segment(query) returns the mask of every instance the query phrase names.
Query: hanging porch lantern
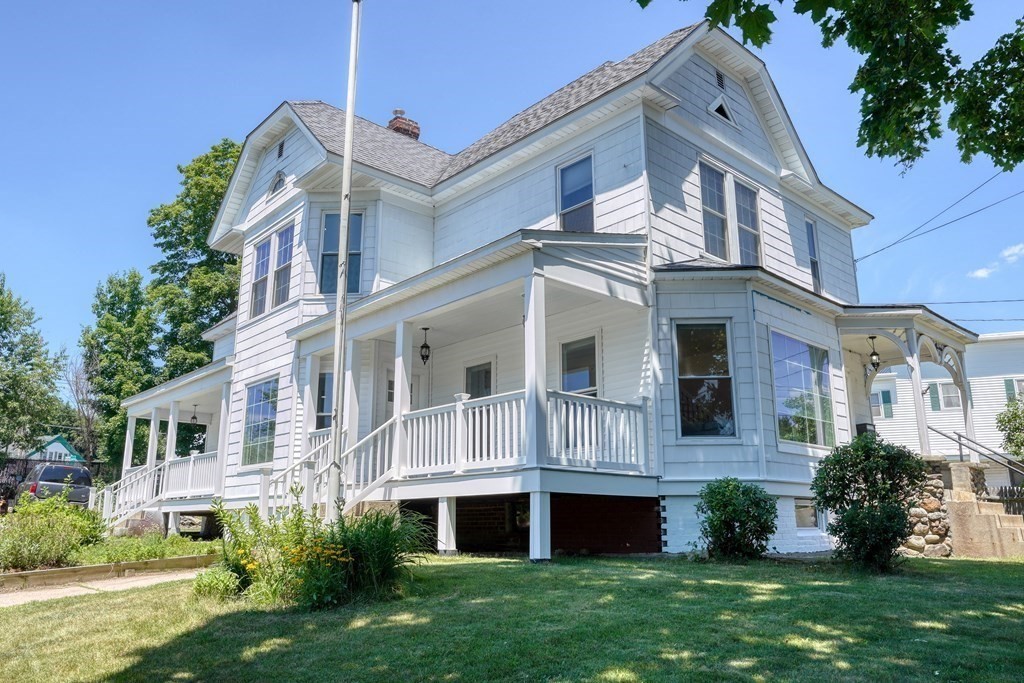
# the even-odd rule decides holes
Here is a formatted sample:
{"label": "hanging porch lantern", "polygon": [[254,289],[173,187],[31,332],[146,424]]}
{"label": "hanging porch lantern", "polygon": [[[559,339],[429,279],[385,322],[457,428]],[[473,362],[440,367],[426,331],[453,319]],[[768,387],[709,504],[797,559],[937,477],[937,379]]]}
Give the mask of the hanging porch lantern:
{"label": "hanging porch lantern", "polygon": [[191,425],[196,425],[198,422],[197,411],[196,413],[198,404],[194,404],[193,407],[194,407],[193,416],[191,416],[190,421]]}
{"label": "hanging porch lantern", "polygon": [[431,352],[431,348],[427,342],[427,331],[431,328],[425,327],[421,328],[424,333],[424,339],[419,349],[420,357],[424,365],[427,363],[430,358]]}
{"label": "hanging porch lantern", "polygon": [[875,342],[876,336],[873,335],[868,337],[871,344],[871,353],[869,357],[870,363],[875,373],[879,370],[881,363],[880,356],[875,347]]}

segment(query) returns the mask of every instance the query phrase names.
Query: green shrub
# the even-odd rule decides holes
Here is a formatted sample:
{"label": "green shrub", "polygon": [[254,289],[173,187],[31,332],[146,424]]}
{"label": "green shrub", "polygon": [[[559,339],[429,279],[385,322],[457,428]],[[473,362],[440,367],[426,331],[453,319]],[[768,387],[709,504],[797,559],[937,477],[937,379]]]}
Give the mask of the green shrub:
{"label": "green shrub", "polygon": [[378,599],[394,596],[409,573],[409,567],[429,546],[430,532],[420,516],[404,515],[396,511],[373,511],[357,518],[345,517],[329,524],[295,504],[282,519],[263,520],[254,505],[239,511],[228,511],[218,504],[213,511],[225,529],[224,566],[237,577],[239,588],[247,598],[259,604],[296,604],[307,609],[322,609],[344,604],[360,597]]}
{"label": "green shrub", "polygon": [[216,564],[202,571],[196,576],[192,587],[194,596],[205,598],[212,598],[218,600],[225,600],[237,596],[240,591],[239,577],[222,564]]}
{"label": "green shrub", "polygon": [[102,539],[103,527],[102,522],[94,512],[68,503],[65,491],[44,499],[35,499],[27,495],[22,497],[14,511],[0,519],[0,571],[21,571],[69,566],[75,564],[75,556],[81,548],[95,543]]}
{"label": "green shrub", "polygon": [[138,537],[114,537],[97,544],[85,547],[78,551],[75,556],[76,563],[85,565],[121,562],[130,562],[171,557],[212,554],[218,550],[217,541],[196,541],[177,535],[172,535],[165,538],[161,532],[150,532]]}
{"label": "green shrub", "polygon": [[703,487],[699,493],[700,499],[696,507],[700,522],[701,535],[709,557],[728,559],[750,559],[759,557],[767,551],[769,538],[776,532],[777,507],[776,499],[759,486],[752,484],[745,484],[734,478],[726,477],[711,482]]}
{"label": "green shrub", "polygon": [[907,448],[887,442],[875,433],[866,433],[855,438],[850,444],[837,447],[820,464],[811,485],[818,508],[832,511],[833,518],[827,529],[837,539],[837,555],[865,568],[877,571],[888,571],[892,569],[898,556],[897,551],[911,533],[909,510],[920,491],[925,475],[925,463]]}

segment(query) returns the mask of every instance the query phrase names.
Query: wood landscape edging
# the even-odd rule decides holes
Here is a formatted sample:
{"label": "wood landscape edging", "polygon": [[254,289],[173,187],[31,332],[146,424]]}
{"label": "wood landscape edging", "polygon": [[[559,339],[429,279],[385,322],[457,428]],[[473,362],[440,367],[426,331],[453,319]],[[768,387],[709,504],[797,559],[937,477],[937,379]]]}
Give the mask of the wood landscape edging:
{"label": "wood landscape edging", "polygon": [[20,589],[120,577],[136,572],[207,567],[221,558],[217,553],[114,563],[7,573],[0,574],[0,590]]}

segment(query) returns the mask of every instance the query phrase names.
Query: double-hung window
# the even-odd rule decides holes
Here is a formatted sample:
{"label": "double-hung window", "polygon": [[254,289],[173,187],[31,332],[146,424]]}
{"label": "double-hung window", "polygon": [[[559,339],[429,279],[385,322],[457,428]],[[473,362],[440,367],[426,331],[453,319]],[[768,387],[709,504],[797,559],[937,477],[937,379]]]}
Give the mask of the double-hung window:
{"label": "double-hung window", "polygon": [[267,293],[270,265],[271,245],[271,238],[267,239],[256,245],[254,254],[253,277],[251,291],[250,317],[257,317],[266,311]]}
{"label": "double-hung window", "polygon": [[835,441],[835,430],[830,387],[830,369],[828,351],[774,331],[771,335],[771,346],[778,434],[781,440],[819,446],[832,447]]}
{"label": "double-hung window", "polygon": [[[328,213],[324,215],[320,267],[320,292],[324,294],[335,294],[337,290],[337,275],[339,252],[339,225],[340,213]],[[346,271],[347,293],[356,294],[360,293],[363,220],[363,213],[350,213],[348,230],[349,229]]]}
{"label": "double-hung window", "polygon": [[680,422],[680,434],[685,437],[700,436],[735,436],[737,432],[734,413],[732,383],[729,355],[727,326],[723,323],[680,324],[676,325],[677,378]]}
{"label": "double-hung window", "polygon": [[569,232],[594,232],[594,199],[592,158],[588,156],[559,169],[559,209],[561,230]]}
{"label": "double-hung window", "polygon": [[723,173],[702,162],[700,168],[701,194],[702,198],[705,251],[709,254],[725,260],[728,258],[726,205],[725,190],[725,177]]}
{"label": "double-hung window", "polygon": [[736,181],[734,185],[736,200],[736,205],[740,261],[741,265],[751,265],[755,266],[760,264],[760,248],[759,225],[757,205],[758,193],[754,190]]}
{"label": "double-hung window", "polygon": [[321,372],[319,378],[316,405],[315,429],[319,430],[328,428],[332,426],[333,406],[333,373],[329,372]]}
{"label": "double-hung window", "polygon": [[574,393],[589,396],[597,396],[598,391],[597,382],[596,337],[590,337],[583,339],[561,344],[561,391],[569,393]]}
{"label": "double-hung window", "polygon": [[816,223],[811,220],[805,220],[806,235],[808,246],[810,269],[813,291],[820,294],[822,290],[819,259],[818,255],[817,232]]}
{"label": "double-hung window", "polygon": [[942,409],[958,409],[962,407],[960,393],[958,388],[953,383],[942,383],[940,387],[941,403]]}
{"label": "double-hung window", "polygon": [[871,412],[873,418],[884,418],[888,419],[893,417],[893,409],[892,392],[889,390],[881,390],[872,393],[870,397]]}
{"label": "double-hung window", "polygon": [[273,459],[276,428],[278,385],[278,380],[274,378],[248,387],[246,393],[246,402],[242,448],[242,465],[249,465],[269,462]]}
{"label": "double-hung window", "polygon": [[290,225],[277,233],[277,255],[274,276],[274,290],[272,307],[276,307],[288,301],[290,292],[291,263],[293,254],[293,246],[294,226]]}

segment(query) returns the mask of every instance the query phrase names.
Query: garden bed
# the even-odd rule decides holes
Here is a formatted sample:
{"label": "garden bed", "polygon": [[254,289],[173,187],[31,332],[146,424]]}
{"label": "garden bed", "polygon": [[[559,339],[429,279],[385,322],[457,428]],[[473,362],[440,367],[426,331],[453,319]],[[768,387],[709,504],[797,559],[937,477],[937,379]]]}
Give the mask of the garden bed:
{"label": "garden bed", "polygon": [[0,591],[17,590],[105,579],[129,575],[138,572],[207,567],[218,560],[219,556],[215,554],[203,554],[152,559],[144,560],[25,571],[0,573]]}

